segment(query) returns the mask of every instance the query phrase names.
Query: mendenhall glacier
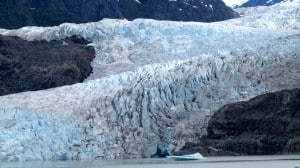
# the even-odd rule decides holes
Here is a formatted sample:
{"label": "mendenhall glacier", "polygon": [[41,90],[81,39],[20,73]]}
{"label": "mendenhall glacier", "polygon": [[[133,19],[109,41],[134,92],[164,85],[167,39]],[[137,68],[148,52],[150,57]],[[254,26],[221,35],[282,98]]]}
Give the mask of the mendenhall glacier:
{"label": "mendenhall glacier", "polygon": [[267,7],[245,8],[239,10],[244,16],[240,18],[219,22],[210,23],[159,21],[146,19],[137,19],[132,21],[107,19],[97,22],[78,24],[65,23],[54,27],[25,27],[13,30],[0,29],[0,34],[8,36],[16,36],[30,41],[39,40],[51,40],[62,39],[76,35],[90,41],[96,52],[96,58],[92,61],[93,72],[84,82],[51,89],[13,94],[0,97],[0,161],[58,160],[79,159],[109,159],[150,157],[155,155],[158,150],[179,151],[184,144],[192,141],[197,136],[203,137],[206,133],[207,123],[211,115],[222,106],[226,104],[249,99],[261,94],[286,89],[300,88],[300,0],[293,0]]}

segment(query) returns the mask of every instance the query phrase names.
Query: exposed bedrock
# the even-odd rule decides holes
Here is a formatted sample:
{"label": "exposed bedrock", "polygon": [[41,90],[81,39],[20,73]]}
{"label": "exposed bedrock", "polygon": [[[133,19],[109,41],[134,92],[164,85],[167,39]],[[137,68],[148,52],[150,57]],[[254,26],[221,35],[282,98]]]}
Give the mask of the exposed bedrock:
{"label": "exposed bedrock", "polygon": [[89,76],[92,71],[91,62],[95,58],[95,53],[93,47],[86,46],[88,42],[81,38],[73,36],[64,40],[53,40],[49,42],[45,41],[27,41],[20,38],[0,35],[0,96],[15,93],[26,91],[32,91],[46,89],[81,82]]}
{"label": "exposed bedrock", "polygon": [[130,20],[138,18],[149,18],[163,20],[186,21],[192,21],[211,22],[224,20],[238,17],[238,14],[228,7],[220,0],[178,0],[174,1],[164,0],[140,0],[142,1],[134,0],[84,0],[80,1],[74,0],[66,0],[62,1],[58,0],[45,0],[41,1],[37,0],[0,0],[0,28],[18,28],[26,26],[52,26],[67,22],[78,23],[98,21],[104,18],[116,18],[121,19],[125,18]]}
{"label": "exposed bedrock", "polygon": [[300,153],[300,89],[293,89],[291,90],[285,90],[277,92],[264,94],[256,97],[248,101],[244,101],[231,104],[224,106],[213,115],[208,124],[207,133],[208,131],[207,137],[198,140],[199,143],[189,143],[182,149],[181,153],[195,151],[199,151],[206,155],[261,155],[272,154],[295,153]]}

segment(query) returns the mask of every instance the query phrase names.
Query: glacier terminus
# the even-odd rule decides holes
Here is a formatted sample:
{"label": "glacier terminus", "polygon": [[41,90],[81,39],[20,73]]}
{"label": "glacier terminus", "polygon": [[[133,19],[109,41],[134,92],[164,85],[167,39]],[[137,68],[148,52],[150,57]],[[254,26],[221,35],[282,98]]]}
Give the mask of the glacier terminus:
{"label": "glacier terminus", "polygon": [[220,22],[209,23],[161,21],[146,19],[136,19],[132,21],[112,19],[105,19],[101,21],[81,24],[66,23],[52,27],[25,27],[13,30],[0,29],[0,34],[8,36],[16,36],[30,41],[63,39],[75,35],[82,37],[90,41],[96,52],[96,58],[92,61],[93,72],[84,82],[45,90],[19,93],[0,97],[0,161],[57,160],[80,159],[106,159],[150,157],[155,155],[158,149],[170,152],[180,150],[185,143],[193,141],[196,135],[202,137],[206,134],[207,122],[212,114],[221,107],[226,104],[249,99],[259,94],[300,87],[300,0],[293,0],[267,7],[258,7],[237,9],[243,16],[238,18]]}

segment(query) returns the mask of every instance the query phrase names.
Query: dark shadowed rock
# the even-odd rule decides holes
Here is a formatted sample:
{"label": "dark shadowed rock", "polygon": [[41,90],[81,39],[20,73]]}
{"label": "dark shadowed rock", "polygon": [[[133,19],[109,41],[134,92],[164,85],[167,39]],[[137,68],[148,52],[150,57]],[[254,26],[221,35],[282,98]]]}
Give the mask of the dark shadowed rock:
{"label": "dark shadowed rock", "polygon": [[29,42],[16,37],[0,36],[0,95],[4,95],[18,92],[39,90],[81,82],[88,77],[92,70],[90,63],[95,55],[94,48],[85,46],[88,42],[81,38],[73,36],[64,40],[47,42],[45,41],[35,41]]}
{"label": "dark shadowed rock", "polygon": [[0,27],[5,28],[19,28],[25,26],[52,26],[67,22],[75,23],[79,23],[97,21],[103,18],[123,18],[119,8],[116,0],[63,0],[22,0],[0,0]]}
{"label": "dark shadowed rock", "polygon": [[258,155],[271,154],[294,153],[300,153],[300,89],[294,89],[292,90],[284,90],[279,92],[266,94],[258,96],[246,102],[239,102],[227,105],[223,107],[215,113],[209,121],[207,137],[199,139],[199,142],[186,144],[186,145],[181,152],[186,152],[192,150],[200,151],[205,155]]}
{"label": "dark shadowed rock", "polygon": [[186,21],[199,21],[208,22],[219,21],[233,18],[238,16],[238,14],[224,4],[223,0],[179,0],[175,1],[163,0],[139,0],[141,1],[132,0],[63,0],[65,1],[57,0],[0,0],[0,27],[5,28],[19,28],[25,26],[52,26],[67,22],[80,23],[98,21],[104,18],[109,18],[122,19],[126,18],[130,20],[137,18],[147,18],[163,20]]}
{"label": "dark shadowed rock", "polygon": [[217,0],[179,0],[175,1],[163,0],[139,0],[140,3],[130,0],[121,0],[117,3],[119,3],[121,11],[124,17],[130,20],[138,18],[148,18],[162,20],[185,21],[195,21],[208,22],[219,21],[233,18],[238,16],[232,9],[226,6],[223,1]]}
{"label": "dark shadowed rock", "polygon": [[248,1],[239,6],[240,7],[248,7],[263,6],[268,6],[273,5],[277,3],[283,2],[285,0],[248,0]]}

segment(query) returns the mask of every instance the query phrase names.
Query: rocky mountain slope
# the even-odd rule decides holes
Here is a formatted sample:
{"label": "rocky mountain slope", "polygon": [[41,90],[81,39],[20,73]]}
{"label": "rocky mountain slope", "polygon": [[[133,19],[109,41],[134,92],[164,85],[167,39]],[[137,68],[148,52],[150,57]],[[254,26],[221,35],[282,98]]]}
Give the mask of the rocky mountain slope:
{"label": "rocky mountain slope", "polygon": [[274,4],[286,1],[287,0],[249,0],[247,1],[238,7],[248,7],[263,6],[267,6],[274,5]]}
{"label": "rocky mountain slope", "polygon": [[95,56],[94,48],[90,47],[86,47],[87,41],[81,38],[72,37],[62,40],[54,40],[49,42],[45,41],[34,41],[30,42],[16,37],[0,36],[0,96],[19,92],[39,90],[82,82],[85,79],[89,76],[92,71],[91,62]]}
{"label": "rocky mountain slope", "polygon": [[199,151],[206,155],[258,155],[299,153],[300,149],[300,89],[294,89],[292,90],[284,90],[279,92],[264,94],[245,102],[239,102],[227,105],[224,106],[213,115],[208,124],[208,134],[206,138],[199,139],[195,144],[190,143],[185,146],[181,152]]}
{"label": "rocky mountain slope", "polygon": [[79,1],[73,0],[66,0],[62,1],[58,0],[2,0],[0,3],[0,27],[5,28],[19,28],[25,26],[30,26],[34,25],[39,26],[52,26],[67,22],[80,23],[98,21],[104,18],[116,18],[120,19],[125,18],[129,19],[142,18],[148,18],[166,20],[195,21],[200,21],[209,22],[229,19],[239,16],[232,9],[228,7],[220,0],[179,0],[175,1],[163,0],[142,0],[138,1],[134,0],[92,0],[94,1],[86,0]]}
{"label": "rocky mountain slope", "polygon": [[96,56],[92,63],[93,73],[82,83],[45,90],[0,96],[0,155],[1,161],[88,159],[103,159],[149,157],[157,155],[163,151],[167,153],[173,151],[180,151],[182,147],[198,138],[207,135],[208,120],[218,109],[227,104],[250,99],[261,94],[300,87],[300,47],[299,17],[297,11],[300,1],[296,0],[290,5],[272,6],[258,14],[245,11],[245,17],[216,23],[178,22],[138,19],[133,21],[105,19],[99,22],[83,24],[72,24],[68,23],[53,27],[26,27],[16,30],[0,29],[0,34],[7,36],[16,36],[28,40],[59,40],[76,35],[90,41],[96,52]]}
{"label": "rocky mountain slope", "polygon": [[284,2],[288,2],[288,0],[223,0],[226,5],[230,7],[235,9],[242,8],[252,7],[265,6],[269,6],[282,3]]}
{"label": "rocky mountain slope", "polygon": [[192,21],[211,22],[224,20],[233,18],[238,17],[238,14],[232,11],[232,9],[226,6],[223,1],[215,0],[164,0],[166,1],[158,0],[141,0],[137,1],[127,0],[119,0],[119,5],[122,13],[124,17],[130,20],[138,18],[145,18],[162,20],[185,21]]}

